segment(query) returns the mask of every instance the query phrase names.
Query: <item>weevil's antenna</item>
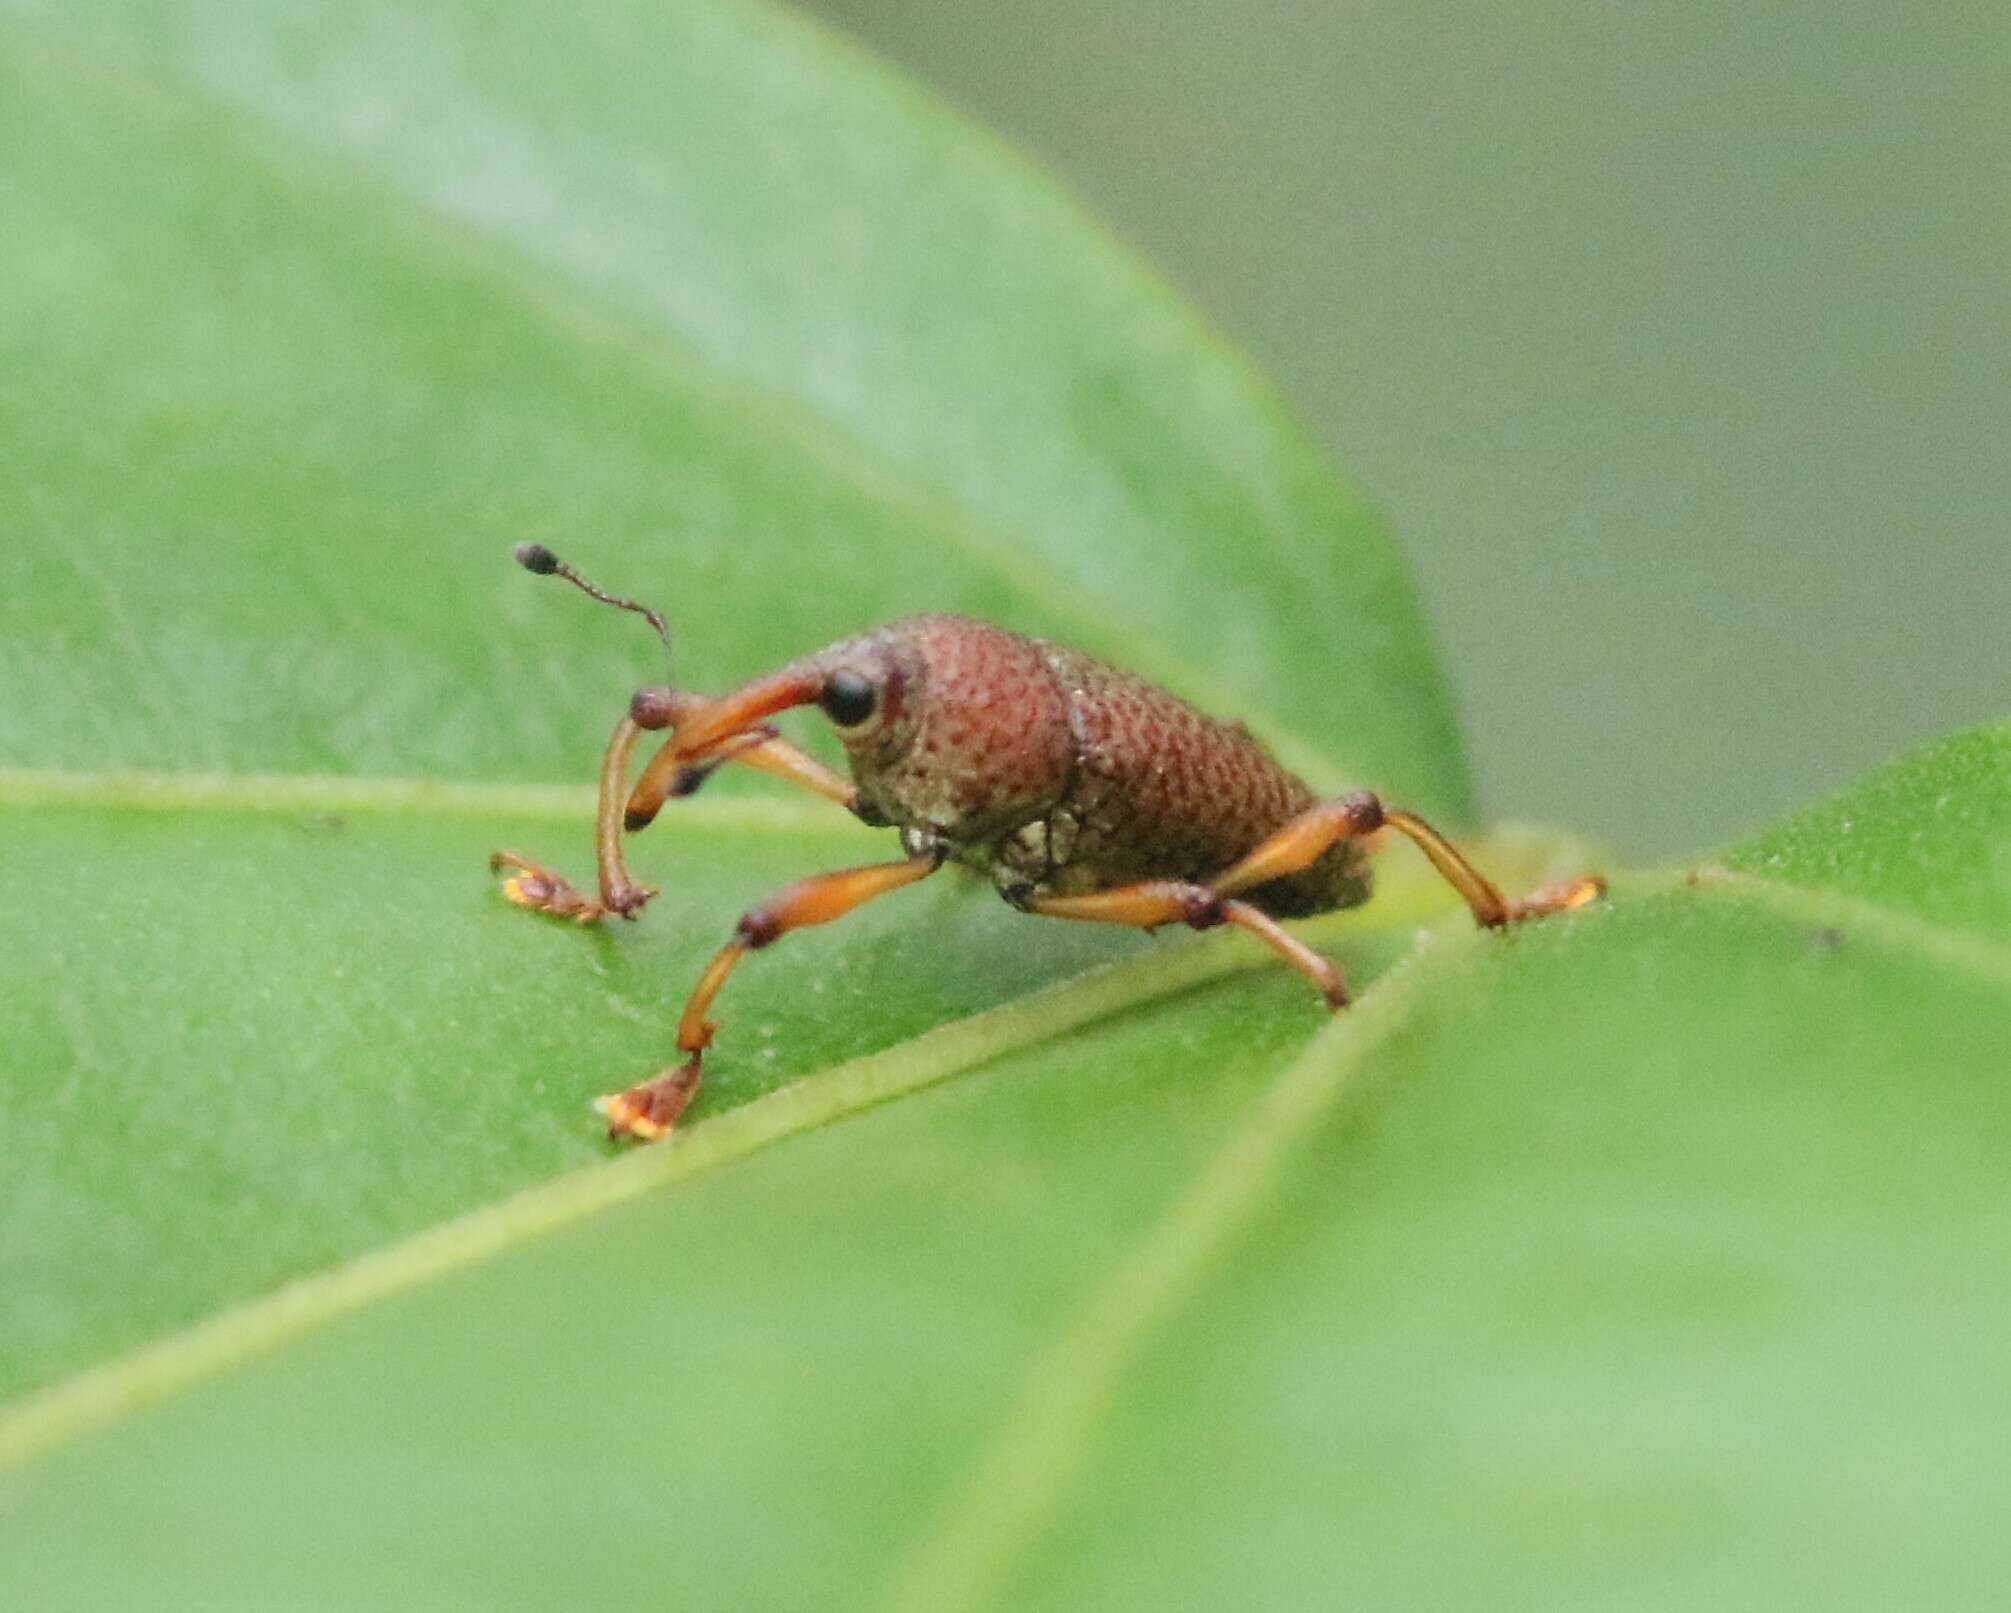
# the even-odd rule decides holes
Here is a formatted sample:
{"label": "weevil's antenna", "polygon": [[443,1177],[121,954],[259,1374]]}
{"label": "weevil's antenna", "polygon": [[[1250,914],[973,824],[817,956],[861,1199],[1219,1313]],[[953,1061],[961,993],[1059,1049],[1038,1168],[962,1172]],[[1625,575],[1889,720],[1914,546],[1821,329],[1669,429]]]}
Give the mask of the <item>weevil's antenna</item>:
{"label": "weevil's antenna", "polygon": [[642,615],[652,626],[663,643],[668,668],[673,650],[667,622],[659,612],[638,602],[610,594],[588,580],[546,546],[538,543],[523,543],[514,548],[513,555],[518,564],[534,574],[560,576],[597,601]]}

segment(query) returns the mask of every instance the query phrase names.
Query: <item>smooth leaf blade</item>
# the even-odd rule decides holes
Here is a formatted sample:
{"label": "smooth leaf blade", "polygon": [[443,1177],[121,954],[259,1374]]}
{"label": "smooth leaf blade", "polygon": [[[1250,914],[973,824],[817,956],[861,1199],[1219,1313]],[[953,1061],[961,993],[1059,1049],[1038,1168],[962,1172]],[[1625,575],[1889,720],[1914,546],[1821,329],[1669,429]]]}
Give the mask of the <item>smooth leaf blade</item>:
{"label": "smooth leaf blade", "polygon": [[[495,563],[506,541],[532,532],[675,604],[693,684],[738,678],[878,617],[927,604],[976,610],[1086,643],[1246,715],[1301,764],[1459,815],[1466,781],[1422,619],[1393,548],[1267,391],[1044,182],[867,64],[785,15],[730,5],[626,6],[552,27],[542,8],[318,8],[271,4],[16,8],[31,83],[16,84],[30,226],[55,244],[15,297],[23,345],[65,396],[97,400],[91,454],[156,495],[135,509],[66,474],[81,435],[59,414],[17,459],[41,506],[39,528],[86,567],[101,611],[57,633],[18,613],[19,674],[58,697],[123,662],[140,686],[190,694],[180,725],[211,767],[315,738],[311,766],[526,777],[578,767],[639,656],[610,623],[531,606]],[[168,765],[158,731],[102,718],[116,764]],[[220,497],[234,507],[228,550],[259,553],[256,605],[209,532]],[[131,627],[168,572],[171,634],[136,653]],[[22,735],[21,761],[83,765],[68,742]],[[166,271],[145,298],[121,266],[138,260]],[[281,686],[260,691],[245,628]],[[91,67],[51,66],[61,40],[87,53]]]}
{"label": "smooth leaf blade", "polygon": [[[614,937],[529,919],[488,891],[479,848],[487,842],[539,845],[559,838],[551,821],[378,812],[141,811],[69,807],[8,813],[10,861],[47,904],[40,924],[0,930],[0,967],[15,993],[15,1077],[0,1085],[0,1125],[12,1161],[0,1188],[9,1324],[0,1358],[3,1397],[483,1202],[608,1155],[589,1099],[664,1062],[683,984],[696,976],[750,891],[783,883],[812,858],[835,864],[872,855],[878,842],[836,815],[823,827],[736,829],[720,811],[700,812],[701,833],[640,863],[674,890],[642,926]],[[751,964],[734,984],[731,1027],[693,1121],[771,1091],[792,1077],[875,1050],[1137,948],[1132,937],[1058,925],[1045,948],[1015,944],[1025,920],[952,876],[860,915],[855,926],[797,937],[792,968]]]}
{"label": "smooth leaf blade", "polygon": [[[604,1167],[584,1096],[660,1061],[683,984],[750,896],[862,845],[856,831],[675,814],[639,860],[674,893],[636,930],[599,938],[530,923],[484,889],[480,855],[500,838],[577,867],[577,829],[512,790],[491,807],[403,780],[579,779],[647,653],[631,625],[529,584],[499,557],[535,535],[674,609],[685,681],[715,687],[878,616],[948,604],[1083,641],[1247,715],[1299,759],[1456,813],[1465,783],[1417,612],[1389,547],[1262,391],[1043,184],[785,17],[727,5],[615,6],[557,28],[528,6],[16,4],[0,59],[0,428],[17,543],[0,605],[0,761],[0,785],[12,885],[0,964],[27,1009],[0,1075],[8,1392],[113,1357],[0,1415],[0,1450],[39,1458],[10,1472],[0,1543],[16,1593],[45,1604],[641,1601],[938,1606],[1374,1598],[1484,1604],[1768,1598],[1876,1605],[2002,1578],[2001,1305],[1972,1259],[2006,1224],[2008,729],[1958,739],[1683,880],[1621,880],[1613,907],[1501,938],[1438,933],[1334,1027],[1279,973],[1209,983],[1223,954],[1026,922],[939,881],[738,979],[694,1148]],[[88,770],[147,766],[220,776],[135,800]],[[1403,943],[1371,932],[1346,957],[1369,982]],[[1144,951],[1103,977],[1029,996],[1084,963]]]}
{"label": "smooth leaf blade", "polygon": [[[407,1599],[446,1607],[541,1599],[554,1574],[580,1599],[624,1600],[674,1585],[695,1606],[784,1601],[811,1576],[834,1604],[865,1594],[913,1526],[918,1500],[946,1486],[969,1449],[972,1415],[1004,1409],[1014,1366],[1208,1149],[1316,1018],[1297,982],[1263,974],[1088,1032],[1059,1058],[1039,1053],[787,1145],[521,1250],[503,1265],[544,1293],[533,1308],[495,1312],[494,1265],[405,1297],[21,1471],[0,1539],[24,1595],[52,1591],[74,1544],[43,1538],[43,1512],[81,1524],[100,1505],[124,1519],[130,1549],[100,1556],[100,1576],[65,1593],[89,1605],[141,1593],[155,1602],[373,1600],[394,1575]],[[434,1494],[422,1520],[377,1470],[386,1426],[402,1427],[400,1469]],[[206,1479],[150,1506],[161,1463],[193,1458]],[[363,1386],[378,1408],[340,1434],[322,1418]],[[296,1516],[295,1480],[325,1497],[314,1518]],[[665,1535],[658,1550],[606,1550],[609,1539]],[[215,1548],[234,1565],[218,1579],[199,1566]],[[357,1556],[337,1540],[376,1542]],[[464,1528],[487,1537],[470,1555]]]}
{"label": "smooth leaf blade", "polygon": [[1962,975],[1867,934],[1831,945],[1825,927],[1705,886],[1632,900],[1623,886],[1613,912],[1462,970],[1376,1062],[1373,1116],[1335,1115],[1313,1132],[1212,1283],[1142,1350],[1051,1524],[993,1568],[979,1550],[951,1561],[1009,1605],[1150,1607],[1169,1597],[1344,1600],[1446,1607],[1975,1604],[2008,1567],[1997,1525],[2011,1482],[1994,1429],[2011,1413],[1994,1344],[2011,1316],[1973,1261],[2011,1222],[2001,1163],[2011,1142],[2011,979]]}

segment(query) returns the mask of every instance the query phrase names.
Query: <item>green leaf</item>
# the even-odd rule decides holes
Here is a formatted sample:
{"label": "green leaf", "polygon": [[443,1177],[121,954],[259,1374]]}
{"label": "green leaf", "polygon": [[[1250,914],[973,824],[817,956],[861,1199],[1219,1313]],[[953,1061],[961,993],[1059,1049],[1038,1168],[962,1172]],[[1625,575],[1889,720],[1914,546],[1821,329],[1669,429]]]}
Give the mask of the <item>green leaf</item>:
{"label": "green leaf", "polygon": [[[656,663],[640,629],[509,566],[512,541],[547,536],[602,579],[670,604],[685,681],[720,688],[880,618],[948,607],[1077,638],[1250,715],[1320,774],[1374,778],[1457,812],[1466,786],[1423,630],[1393,551],[1263,389],[1035,175],[788,17],[707,4],[601,14],[556,38],[541,13],[269,6],[23,8],[0,28],[0,183],[11,249],[0,257],[1,415],[17,571],[0,597],[0,758],[12,766],[9,868],[41,917],[0,942],[31,1008],[0,1106],[25,1163],[6,1186],[16,1325],[0,1348],[0,1391],[17,1390],[600,1154],[585,1099],[663,1061],[680,992],[747,902],[790,877],[887,852],[811,805],[745,823],[730,804],[671,813],[641,865],[674,891],[638,933],[587,939],[529,925],[485,894],[480,860],[499,841],[580,867],[586,798],[473,784],[590,779],[609,722]],[[718,1059],[710,1111],[1134,948],[1127,938],[1068,932],[1016,946],[1014,919],[950,888],[911,896],[734,984],[737,1053]]]}
{"label": "green leaf", "polygon": [[[1466,785],[1423,629],[1393,550],[1262,387],[1036,175],[787,15],[701,3],[600,14],[556,34],[542,10],[152,6],[9,7],[0,23],[0,400],[10,564],[0,606],[0,785],[11,903],[0,963],[22,1007],[0,1071],[3,1395],[20,1392],[606,1156],[586,1100],[663,1062],[682,992],[745,905],[784,880],[893,849],[815,802],[768,806],[730,779],[666,816],[639,865],[672,892],[637,930],[585,937],[506,909],[481,866],[498,843],[582,868],[597,750],[633,684],[658,672],[641,629],[510,566],[515,539],[549,537],[603,579],[671,606],[683,681],[718,688],[888,615],[946,606],[1081,640],[1248,716],[1318,776],[1370,778],[1457,813]],[[1138,938],[1025,922],[946,879],[742,972],[699,1118],[1139,949]],[[914,1078],[937,1078],[989,1045],[986,1020]],[[1124,977],[1098,1014],[1173,988],[1150,970]],[[1056,1034],[1072,998],[1009,1022],[1022,1043]]]}
{"label": "green leaf", "polygon": [[[1623,876],[1609,906],[1499,936],[1412,927],[1446,905],[1397,853],[1377,904],[1308,931],[1372,988],[1332,1023],[1244,937],[1145,939],[1028,921],[946,878],[801,938],[735,977],[703,1106],[677,1144],[610,1160],[583,1100],[663,1059],[684,986],[751,896],[886,843],[818,809],[725,788],[669,812],[638,861],[671,895],[609,934],[529,921],[490,891],[481,856],[497,842],[580,865],[597,741],[650,658],[637,629],[508,569],[507,543],[536,535],[674,612],[683,680],[717,687],[882,615],[947,604],[1086,642],[1240,712],[1314,772],[1457,815],[1465,783],[1419,620],[1390,548],[1261,389],[1035,177],[786,15],[690,1],[565,17],[525,6],[9,8],[0,60],[0,425],[15,564],[0,595],[0,796],[9,880],[0,964],[16,1014],[0,1063],[0,1560],[24,1605],[696,1605],[1953,1604],[2004,1578],[2003,1302],[1976,1255],[2001,1243],[2011,1018],[2011,727],[1956,738],[1695,872]],[[1492,841],[1487,863],[1518,886],[1554,869],[1556,843]]]}
{"label": "green leaf", "polygon": [[[2011,875],[2011,724],[1949,741],[1691,875],[1632,876],[1603,908],[1499,936],[1441,928],[1304,1048],[1298,983],[1269,973],[1217,982],[988,1063],[981,1073],[707,1172],[376,1308],[34,1467],[9,1521],[30,1589],[163,1603],[631,1601],[668,1591],[693,1605],[777,1605],[814,1581],[822,1604],[919,1607],[1369,1602],[1380,1605],[1975,1605],[2006,1571],[2002,1291],[1976,1265],[2010,1218],[2011,925],[1949,923],[1929,891],[1937,870],[1971,869],[1969,914],[2000,914]],[[1840,858],[1818,832],[1863,823],[1863,857]],[[139,1549],[98,1551],[107,1514]]]}

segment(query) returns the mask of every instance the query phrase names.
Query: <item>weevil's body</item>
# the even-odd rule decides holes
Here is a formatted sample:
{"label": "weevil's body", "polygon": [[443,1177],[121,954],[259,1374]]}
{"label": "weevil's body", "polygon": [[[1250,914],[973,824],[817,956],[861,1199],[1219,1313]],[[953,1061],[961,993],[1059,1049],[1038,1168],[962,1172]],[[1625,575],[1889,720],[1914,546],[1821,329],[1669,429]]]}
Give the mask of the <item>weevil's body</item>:
{"label": "weevil's body", "polygon": [[[1316,802],[1312,790],[1273,759],[1242,724],[1210,717],[1156,684],[1072,649],[961,616],[933,615],[906,619],[840,643],[810,659],[822,673],[850,667],[885,672],[880,718],[869,731],[843,734],[862,816],[902,828],[912,850],[940,841],[951,860],[988,874],[1009,901],[1077,895],[1150,879],[1199,882],[1219,873]],[[1339,840],[1305,871],[1251,889],[1246,899],[1275,917],[1299,917],[1363,902],[1371,884],[1359,841]]]}
{"label": "weevil's body", "polygon": [[[653,892],[628,878],[620,835],[647,826],[668,800],[699,788],[717,767],[733,760],[765,770],[844,805],[869,824],[900,828],[905,858],[804,879],[749,909],[692,990],[677,1030],[686,1062],[602,1102],[614,1135],[656,1138],[668,1131],[697,1092],[701,1058],[717,1030],[707,1013],[740,959],[799,927],[827,922],[954,861],[985,873],[1012,904],[1034,915],[1143,927],[1233,925],[1263,941],[1339,1008],[1349,999],[1342,970],[1276,922],[1362,903],[1370,889],[1364,838],[1387,826],[1414,841],[1488,927],[1583,904],[1604,888],[1594,875],[1512,904],[1430,825],[1363,792],[1324,802],[1268,754],[1242,724],[1206,715],[1156,684],[1071,649],[961,616],[925,614],[842,640],[714,700],[661,686],[638,691],[611,739],[602,770],[598,824],[599,900],[585,896],[553,872],[512,853],[497,853],[491,865],[515,869],[504,889],[519,904],[584,922],[638,915]],[[851,766],[849,782],[784,740],[765,720],[786,709],[817,704],[838,730]],[[669,643],[660,615],[597,590],[541,546],[529,545],[516,558],[534,572],[563,575],[595,597],[645,615]],[[673,730],[629,791],[629,759],[641,733]]]}

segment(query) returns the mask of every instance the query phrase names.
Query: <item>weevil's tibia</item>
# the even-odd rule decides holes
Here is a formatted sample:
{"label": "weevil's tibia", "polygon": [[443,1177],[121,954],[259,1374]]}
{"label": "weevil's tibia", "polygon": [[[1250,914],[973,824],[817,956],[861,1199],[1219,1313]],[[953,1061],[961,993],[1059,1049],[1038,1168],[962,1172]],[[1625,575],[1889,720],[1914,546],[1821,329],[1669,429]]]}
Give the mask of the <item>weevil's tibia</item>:
{"label": "weevil's tibia", "polygon": [[677,1044],[687,1061],[625,1091],[597,1100],[596,1107],[609,1121],[609,1137],[631,1136],[651,1142],[668,1132],[699,1090],[702,1054],[719,1029],[708,1016],[713,1001],[743,956],[771,944],[793,930],[830,922],[872,899],[931,875],[944,863],[940,850],[916,857],[813,876],[787,887],[742,915],[733,938],[714,956],[692,991],[681,1016]]}

